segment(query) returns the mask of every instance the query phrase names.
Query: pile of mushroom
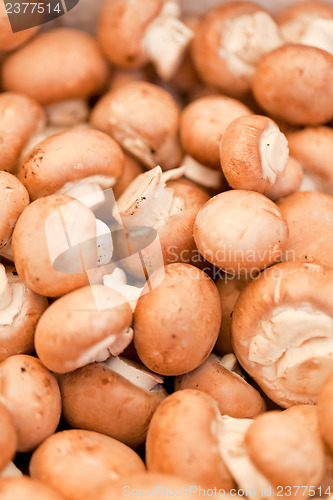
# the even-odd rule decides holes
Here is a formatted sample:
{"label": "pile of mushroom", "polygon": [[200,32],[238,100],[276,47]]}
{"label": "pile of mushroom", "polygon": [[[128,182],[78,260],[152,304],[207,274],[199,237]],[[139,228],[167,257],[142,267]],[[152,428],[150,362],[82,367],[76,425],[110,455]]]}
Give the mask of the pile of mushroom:
{"label": "pile of mushroom", "polygon": [[81,0],[67,13],[49,22],[37,9],[35,26],[13,33],[11,12],[32,3],[0,2],[0,500],[119,500],[126,497],[247,497],[259,500],[333,498],[333,0],[293,0],[284,2],[235,0]]}

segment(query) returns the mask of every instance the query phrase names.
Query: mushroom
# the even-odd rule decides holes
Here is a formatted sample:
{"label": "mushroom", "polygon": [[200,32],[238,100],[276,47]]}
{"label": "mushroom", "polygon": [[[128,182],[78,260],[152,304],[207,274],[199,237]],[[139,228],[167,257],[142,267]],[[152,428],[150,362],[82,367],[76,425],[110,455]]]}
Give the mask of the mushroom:
{"label": "mushroom", "polygon": [[175,101],[168,92],[157,86],[146,82],[133,82],[104,95],[96,105],[91,116],[91,121],[94,127],[110,135],[128,152],[143,163],[148,168],[153,168],[160,164],[163,169],[170,169],[179,166],[182,156],[178,135],[180,112]]}
{"label": "mushroom", "polygon": [[4,479],[0,478],[0,494],[2,500],[16,500],[21,498],[25,500],[64,500],[64,497],[58,494],[57,492],[41,482],[30,478],[31,477],[23,476],[25,477],[13,478],[6,478]]}
{"label": "mushroom", "polygon": [[[7,52],[16,49],[27,41],[37,33],[38,27],[35,27],[21,31],[13,32],[6,9],[6,5],[4,2],[0,2],[0,52]],[[10,6],[13,8],[12,4],[9,3],[8,10],[10,10]]]}
{"label": "mushroom", "polygon": [[35,348],[38,356],[42,362],[49,370],[59,373],[66,373],[93,362],[106,360],[111,354],[116,355],[120,354],[131,341],[134,333],[130,327],[132,320],[132,313],[130,307],[125,298],[115,291],[101,285],[94,285],[80,288],[69,293],[54,302],[42,315],[37,325],[35,335]]}
{"label": "mushroom", "polygon": [[[275,201],[283,197],[289,196],[300,189],[303,181],[303,169],[301,164],[298,160],[291,156],[289,156],[285,167],[283,171],[277,174],[276,180],[272,188],[266,195],[269,198]],[[290,150],[290,143],[289,148]]]}
{"label": "mushroom", "polygon": [[297,404],[316,404],[319,391],[327,378],[333,371],[331,360],[333,353],[333,332],[332,271],[316,265],[293,262],[288,262],[276,265],[264,271],[259,278],[250,282],[239,296],[233,314],[231,326],[233,347],[238,360],[244,369],[259,385],[270,399],[285,408]]}
{"label": "mushroom", "polygon": [[320,391],[318,399],[318,411],[319,425],[322,437],[332,453],[333,453],[333,432],[332,428],[333,408],[333,375],[331,374],[325,381]]}
{"label": "mushroom", "polygon": [[221,312],[219,296],[215,285],[206,273],[191,265],[179,263],[169,265],[154,272],[147,283],[137,304],[134,315],[134,345],[143,364],[153,371],[163,375],[180,375],[193,370],[203,363],[212,350],[217,338],[221,321]]}
{"label": "mushroom", "polygon": [[38,295],[25,286],[17,275],[14,268],[10,267],[6,268],[0,263],[0,361],[10,356],[17,354],[30,354],[34,349],[34,333],[37,322],[42,314],[48,306],[48,302],[46,298]]}
{"label": "mushroom", "polygon": [[192,46],[192,56],[199,75],[205,83],[217,88],[224,93],[233,97],[240,97],[249,91],[257,63],[264,54],[280,46],[282,42],[277,25],[268,12],[252,2],[243,1],[241,2],[227,2],[209,10],[204,16],[196,30]]}
{"label": "mushroom", "polygon": [[195,389],[203,392],[213,397],[218,403],[219,409],[222,415],[228,415],[237,418],[252,418],[266,410],[266,406],[258,391],[249,384],[239,375],[223,366],[223,358],[220,358],[214,354],[210,354],[204,363],[193,371],[184,375],[180,376],[175,379],[175,390],[188,389]]}
{"label": "mushroom", "polygon": [[279,129],[277,125],[274,121],[267,117],[259,115],[251,115],[249,116],[243,116],[232,121],[223,134],[220,153],[220,157],[223,173],[230,186],[235,189],[239,189],[250,190],[266,194],[271,191],[278,177],[285,169],[289,157],[288,142],[285,136]]}
{"label": "mushroom", "polygon": [[20,167],[19,177],[27,189],[32,200],[53,194],[64,194],[78,198],[100,192],[114,186],[121,175],[124,167],[124,156],[121,149],[113,139],[98,130],[88,129],[72,129],[47,138],[34,147],[23,160]]}
{"label": "mushroom", "polygon": [[140,458],[132,449],[110,437],[86,430],[73,429],[56,433],[45,440],[33,453],[29,467],[31,477],[41,481],[69,500],[82,500],[93,496],[104,484],[122,477],[125,478],[129,475],[145,472],[145,466]]}
{"label": "mushroom", "polygon": [[49,436],[54,433],[58,425],[61,413],[61,399],[60,392],[56,378],[46,369],[38,359],[27,355],[13,355],[0,363],[0,400],[12,414],[17,432],[18,441],[17,450],[23,452],[32,450]]}
{"label": "mushroom", "polygon": [[18,166],[20,154],[23,149],[27,144],[32,136],[39,133],[46,124],[46,117],[42,107],[35,101],[29,97],[15,92],[4,92],[0,94],[0,133],[2,140],[0,145],[1,163],[1,170],[5,170],[10,172],[14,172]]}
{"label": "mushroom", "polygon": [[8,464],[14,457],[16,453],[17,447],[17,434],[13,418],[10,412],[4,404],[0,402],[0,465],[0,473],[2,473]]}
{"label": "mushroom", "polygon": [[160,77],[166,80],[170,79],[175,73],[193,36],[193,32],[178,19],[180,12],[178,2],[167,0],[109,0],[104,3],[100,13],[97,35],[101,48],[113,65],[133,69],[142,67],[149,61],[151,61]]}
{"label": "mushroom", "polygon": [[[260,106],[268,113],[291,124],[298,125],[312,125],[324,123],[333,118],[333,87],[330,83],[333,77],[333,55],[317,48],[298,44],[287,44],[267,54],[261,59],[257,66],[252,85],[254,96]],[[317,75],[315,85],[313,81],[313,74]]]}
{"label": "mushroom", "polygon": [[333,220],[333,197],[318,191],[313,191],[309,192],[297,192],[279,201],[278,206],[288,225],[289,231],[289,236],[285,250],[284,256],[284,260],[288,261],[307,262],[326,266],[331,268],[333,266],[331,256],[333,241],[333,233],[331,220]]}
{"label": "mushroom", "polygon": [[15,267],[20,277],[26,286],[37,293],[51,297],[57,297],[88,283],[87,269],[95,268],[97,264],[96,219],[92,211],[80,202],[64,195],[53,195],[40,198],[29,205],[24,211],[17,222],[13,235],[12,242]]}
{"label": "mushroom", "polygon": [[118,179],[117,182],[113,188],[114,195],[117,200],[128,187],[139,175],[143,173],[143,167],[135,159],[128,155],[125,155],[125,160],[124,167],[123,171],[121,175]]}
{"label": "mushroom", "polygon": [[116,357],[111,357],[103,362],[90,364],[73,372],[61,376],[59,381],[62,395],[63,409],[64,416],[71,426],[87,429],[102,433],[112,437],[134,448],[141,447],[145,440],[149,423],[153,414],[158,406],[167,394],[162,385],[163,378],[147,370],[139,364],[124,358]]}
{"label": "mushroom", "polygon": [[288,239],[288,228],[280,210],[273,202],[261,194],[251,191],[235,190],[219,194],[206,203],[199,211],[194,226],[194,238],[198,249],[205,259],[229,274],[254,277],[260,270],[281,260]]}

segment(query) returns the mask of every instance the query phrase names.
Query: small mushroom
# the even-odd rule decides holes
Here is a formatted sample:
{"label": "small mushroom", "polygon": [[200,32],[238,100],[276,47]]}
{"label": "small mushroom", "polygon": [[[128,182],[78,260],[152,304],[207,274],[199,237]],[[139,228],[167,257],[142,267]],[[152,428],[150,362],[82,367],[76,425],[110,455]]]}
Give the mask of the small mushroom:
{"label": "small mushroom", "polygon": [[[215,285],[206,273],[193,266],[186,264],[171,264],[163,268],[159,269],[154,272],[147,283],[135,309],[134,320],[134,343],[138,354],[142,362],[151,370],[162,375],[180,375],[193,370],[203,363],[213,349],[220,328],[221,316],[220,299]],[[159,284],[151,288],[154,282]],[[146,288],[150,292],[144,294]]]}
{"label": "small mushroom", "polygon": [[[333,118],[333,86],[329,84],[333,78],[333,56],[325,51],[313,47],[297,44],[287,44],[267,54],[261,59],[256,68],[252,86],[254,96],[260,106],[268,113],[291,124],[298,125],[312,125],[325,123]],[[313,74],[317,75],[315,85],[313,81]]]}
{"label": "small mushroom", "polygon": [[[269,198],[274,201],[279,199],[290,195],[299,190],[303,181],[304,174],[302,165],[298,160],[291,156],[289,156],[284,170],[277,175],[276,180],[272,188],[266,195]],[[289,147],[290,150],[290,144]]]}
{"label": "small mushroom", "polygon": [[120,67],[133,69],[142,67],[149,61],[151,61],[160,77],[167,81],[173,76],[180,64],[187,48],[193,36],[193,32],[178,19],[180,13],[178,2],[174,1],[152,0],[109,0],[104,3],[100,13],[97,34],[101,48],[112,64]]}
{"label": "small mushroom", "polygon": [[93,126],[112,136],[123,148],[144,164],[148,168],[153,168],[160,164],[163,169],[170,169],[179,166],[182,157],[182,153],[178,136],[180,113],[179,109],[175,101],[168,92],[158,86],[145,82],[133,82],[104,95],[96,105],[92,112],[91,119]]}
{"label": "small mushroom", "polygon": [[8,464],[14,457],[16,453],[17,447],[17,434],[13,418],[10,412],[4,404],[0,402],[0,464],[0,473],[2,473],[5,468]]}
{"label": "small mushroom", "polygon": [[229,274],[252,277],[261,270],[281,260],[288,239],[288,228],[280,210],[273,202],[261,194],[252,191],[234,190],[219,194],[206,203],[199,211],[194,226],[194,238],[198,249],[205,259]]}
{"label": "small mushroom", "polygon": [[132,449],[110,437],[90,431],[73,429],[56,433],[45,440],[35,451],[32,456],[29,467],[31,478],[39,480],[62,495],[67,500],[81,500],[92,497],[104,484],[122,477],[125,479],[129,475],[142,473],[146,470],[144,464],[140,458]]}
{"label": "small mushroom", "polygon": [[0,495],[2,500],[15,500],[19,499],[30,500],[64,500],[64,497],[41,482],[26,476],[25,477],[0,479]]}
{"label": "small mushroom", "polygon": [[250,190],[266,194],[273,188],[279,174],[283,172],[286,166],[289,154],[288,146],[288,142],[285,136],[279,129],[276,123],[269,118],[259,115],[250,115],[237,118],[228,126],[223,135],[220,153],[220,157],[223,173],[230,186],[235,189],[239,189]]}
{"label": "small mushroom", "polygon": [[[37,33],[38,27],[33,27],[33,28],[21,31],[13,32],[6,10],[6,6],[5,2],[0,2],[0,52],[7,52],[16,49],[27,41]],[[9,3],[8,10],[13,9],[13,5]]]}
{"label": "small mushroom", "polygon": [[145,440],[149,423],[155,410],[167,394],[162,385],[163,378],[145,369],[142,365],[120,357],[111,357],[104,362],[91,364],[60,377],[60,386],[62,395],[63,409],[64,416],[71,426],[87,429],[105,434],[135,448],[141,447]]}
{"label": "small mushroom", "polygon": [[0,363],[0,399],[12,414],[17,432],[18,439],[17,450],[22,452],[31,451],[49,436],[54,433],[58,425],[61,413],[61,399],[60,392],[56,378],[46,369],[38,359],[27,355],[13,355]]}
{"label": "small mushroom", "polygon": [[333,431],[332,427],[333,413],[333,377],[331,374],[325,381],[320,391],[318,399],[318,409],[319,425],[322,437],[332,453],[333,453]]}
{"label": "small mushroom", "polygon": [[235,97],[240,97],[249,91],[257,63],[264,54],[280,46],[282,42],[277,25],[268,12],[252,2],[243,1],[241,2],[227,2],[209,10],[204,16],[196,30],[192,46],[192,56],[199,75],[205,83],[214,87],[226,94]]}
{"label": "small mushroom", "polygon": [[247,373],[257,382],[270,399],[285,408],[297,404],[316,404],[319,391],[327,378],[333,371],[332,359],[333,353],[333,332],[332,271],[316,265],[293,262],[288,262],[276,265],[264,271],[259,278],[250,282],[239,296],[233,314],[231,327],[233,347],[238,360]]}

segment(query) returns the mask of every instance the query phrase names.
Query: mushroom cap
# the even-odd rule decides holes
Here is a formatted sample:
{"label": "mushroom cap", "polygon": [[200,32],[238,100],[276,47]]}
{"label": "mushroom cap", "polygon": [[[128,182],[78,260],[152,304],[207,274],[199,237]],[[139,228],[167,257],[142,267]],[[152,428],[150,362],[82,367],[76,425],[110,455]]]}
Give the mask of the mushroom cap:
{"label": "mushroom cap", "polygon": [[61,399],[60,392],[56,378],[46,369],[38,359],[27,355],[15,355],[8,358],[0,363],[0,377],[2,382],[0,386],[0,396],[1,400],[10,411],[12,413],[18,437],[17,451],[29,451],[37,447],[42,441],[55,432],[58,425],[61,413]]}
{"label": "mushroom cap", "polygon": [[[162,375],[179,375],[190,371],[198,367],[208,356],[212,350],[216,341],[221,321],[221,314],[219,294],[214,283],[206,273],[191,265],[190,264],[171,264],[154,272],[147,283],[143,292],[137,303],[134,315],[134,343],[138,354],[142,362],[151,370]],[[157,287],[151,289],[153,283],[160,283]],[[145,289],[149,289],[149,293],[145,293]]]}
{"label": "mushroom cap", "polygon": [[212,95],[197,99],[188,105],[183,111],[181,116],[180,129],[181,139],[182,145],[187,154],[191,155],[198,163],[220,169],[220,145],[223,134],[230,123],[235,119],[244,115],[252,114],[251,110],[240,101],[224,96]]}
{"label": "mushroom cap", "polygon": [[156,411],[149,426],[146,444],[146,464],[149,472],[175,475],[185,480],[196,483],[201,486],[222,488],[228,490],[234,485],[233,480],[218,450],[218,438],[214,430],[219,413],[216,401],[205,393],[190,389],[186,389],[174,393],[166,398],[160,405]]}
{"label": "mushroom cap", "polygon": [[92,112],[91,119],[93,126],[112,136],[122,147],[150,168],[154,167],[159,164],[166,170],[178,166],[182,156],[178,135],[180,116],[180,111],[176,102],[168,92],[154,84],[143,82],[133,82],[106,94],[99,100]]}
{"label": "mushroom cap", "polygon": [[[47,197],[40,198],[32,203],[24,210],[17,223],[13,234],[12,243],[15,266],[18,273],[23,282],[32,290],[39,294],[51,297],[56,297],[87,284],[88,280],[87,274],[80,266],[81,259],[77,243],[81,244],[80,249],[83,253],[85,269],[95,268],[97,261],[96,228],[96,218],[90,209],[78,201],[64,195],[52,195]],[[58,252],[57,257],[66,252],[66,262],[61,261],[57,268],[57,259],[52,262],[53,254]],[[65,228],[71,245],[65,239]],[[67,272],[72,270],[77,272]]]}
{"label": "mushroom cap", "polygon": [[127,188],[139,175],[143,173],[143,167],[135,159],[128,155],[124,155],[124,166],[123,171],[118,179],[116,184],[113,188],[114,195],[117,200],[121,195]]}
{"label": "mushroom cap", "polygon": [[0,6],[0,52],[4,51],[5,52],[13,50],[17,48],[31,38],[37,31],[39,27],[36,27],[26,30],[13,33],[8,16],[6,10],[5,3],[1,1]]}
{"label": "mushroom cap", "polygon": [[317,186],[318,190],[323,191],[329,194],[333,194],[333,177],[331,165],[331,161],[333,154],[333,131],[331,127],[322,126],[320,127],[307,127],[303,129],[292,132],[287,135],[290,152],[294,158],[300,162],[305,171],[313,180]]}
{"label": "mushroom cap", "polygon": [[148,26],[159,14],[162,8],[163,4],[162,0],[135,0],[134,2],[130,0],[107,0],[103,5],[100,13],[97,32],[97,36],[101,49],[112,64],[124,68],[133,69],[142,67],[147,61],[146,52],[142,41],[146,30]]}
{"label": "mushroom cap", "polygon": [[[258,63],[252,85],[252,89],[257,102],[266,112],[294,125],[307,125],[324,123],[333,118],[333,88],[331,84],[333,77],[333,56],[324,50],[299,44],[286,44],[265,55]],[[313,74],[317,75],[314,86]]]}
{"label": "mushroom cap", "polygon": [[14,53],[8,56],[2,67],[2,81],[5,89],[24,93],[33,98],[38,102],[44,105],[68,99],[86,98],[101,91],[105,85],[108,75],[108,66],[99,50],[97,43],[92,36],[80,31],[71,29],[56,29],[42,32],[24,46]]}
{"label": "mushroom cap", "polygon": [[280,260],[287,242],[288,228],[280,210],[273,202],[261,194],[256,192],[241,190],[233,190],[219,194],[206,203],[198,214],[194,226],[194,238],[198,249],[205,259],[226,272],[235,275],[252,274]]}
{"label": "mushroom cap", "polygon": [[314,18],[329,19],[333,19],[333,9],[332,5],[327,2],[322,1],[318,0],[304,0],[296,3],[292,3],[279,12],[276,17],[277,22],[282,30],[288,24],[293,21],[303,21],[310,20]]}
{"label": "mushroom cap", "polygon": [[333,334],[333,301],[333,271],[316,265],[293,262],[287,262],[270,267],[257,279],[251,281],[240,295],[234,309],[231,326],[233,347],[238,360],[245,370],[261,387],[272,400],[284,408],[296,404],[315,404],[322,385],[333,370],[331,359],[331,346]]}
{"label": "mushroom cap", "polygon": [[333,376],[330,376],[325,382],[319,394],[318,401],[318,411],[319,425],[322,437],[327,444],[332,454],[333,452],[333,431],[332,427],[333,415]]}
{"label": "mushroom cap", "polygon": [[22,150],[26,145],[33,134],[38,132],[46,125],[46,116],[44,110],[36,101],[25,95],[14,92],[2,92],[0,95],[0,134],[3,140],[0,145],[1,163],[1,170],[14,172],[18,164],[20,155]]}
{"label": "mushroom cap", "polygon": [[195,389],[203,392],[214,398],[218,403],[219,409],[222,415],[228,415],[235,418],[252,418],[265,410],[266,406],[258,391],[255,389],[240,376],[236,373],[226,368],[221,364],[221,360],[215,355],[211,354],[203,364],[191,372],[176,378],[175,385],[175,390],[186,389]]}
{"label": "mushroom cap", "polygon": [[[132,321],[132,312],[128,303],[119,293],[102,285],[95,285],[80,288],[69,293],[56,300],[44,313],[37,324],[35,335],[35,349],[42,362],[49,370],[59,373],[69,372],[94,361],[105,349],[107,358],[111,354],[106,350],[115,348],[117,355],[133,340],[129,329]],[[100,303],[104,306],[101,311]]]}
{"label": "mushroom cap", "polygon": [[17,434],[15,426],[13,417],[10,412],[4,404],[0,402],[0,464],[0,473],[8,464],[14,457],[16,453],[17,447]]}
{"label": "mushroom cap", "polygon": [[49,137],[41,142],[24,158],[20,168],[19,177],[29,192],[32,200],[56,193],[68,183],[72,183],[93,176],[99,176],[108,179],[111,187],[121,175],[124,164],[124,155],[119,145],[111,138],[102,132],[92,129],[72,129]]}
{"label": "mushroom cap", "polygon": [[[279,199],[290,195],[299,190],[303,179],[303,169],[301,164],[298,160],[291,156],[289,156],[284,170],[278,174],[275,182],[271,190],[267,193],[267,197],[275,201]],[[290,150],[290,143],[289,148]]]}
{"label": "mushroom cap", "polygon": [[166,396],[166,391],[160,386],[150,391],[136,385],[110,368],[107,363],[102,362],[88,365],[73,372],[61,376],[59,381],[62,395],[63,409],[64,416],[71,426],[93,430],[110,436],[132,447],[138,448],[144,443],[149,423],[157,407]]}
{"label": "mushroom cap", "polygon": [[89,497],[106,483],[119,478],[145,471],[145,466],[141,459],[131,448],[108,436],[85,430],[74,429],[59,432],[51,436],[42,443],[32,455],[29,468],[31,477],[41,481],[60,493],[65,498],[72,500],[80,500]]}
{"label": "mushroom cap", "polygon": [[2,500],[16,500],[20,498],[27,500],[64,500],[64,497],[40,481],[31,478],[24,475],[23,477],[7,478],[0,479],[0,494]]}
{"label": "mushroom cap", "polygon": [[333,233],[331,220],[333,220],[333,197],[318,191],[312,191],[310,192],[297,192],[279,201],[278,206],[288,225],[289,231],[289,236],[285,251],[284,260],[302,262],[307,262],[322,265],[332,268],[333,266],[331,255],[333,244]]}
{"label": "mushroom cap", "polygon": [[15,225],[19,217],[23,211],[29,204],[29,195],[23,184],[14,175],[0,170],[0,203],[1,207],[0,230],[0,249],[4,247],[10,240]]}
{"label": "mushroom cap", "polygon": [[[280,486],[285,487],[298,485],[315,487],[319,485],[324,473],[324,449],[318,434],[291,415],[283,415],[279,412],[266,412],[256,418],[246,433],[245,440],[247,451],[252,462],[269,481],[275,487]],[[303,491],[296,491],[294,496],[301,499]]]}
{"label": "mushroom cap", "polygon": [[34,335],[36,325],[40,317],[48,306],[48,302],[46,298],[35,293],[24,285],[13,267],[6,267],[6,274],[9,286],[12,287],[13,299],[16,291],[19,297],[18,310],[13,310],[9,318],[0,313],[0,361],[10,356],[17,354],[30,354],[34,349]]}

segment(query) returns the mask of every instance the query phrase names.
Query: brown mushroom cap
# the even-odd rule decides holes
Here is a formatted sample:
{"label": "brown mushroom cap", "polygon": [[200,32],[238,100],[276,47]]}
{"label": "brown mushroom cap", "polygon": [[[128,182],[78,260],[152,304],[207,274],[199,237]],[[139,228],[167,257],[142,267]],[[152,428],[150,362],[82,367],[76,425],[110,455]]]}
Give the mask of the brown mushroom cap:
{"label": "brown mushroom cap", "polygon": [[241,102],[234,99],[223,96],[215,96],[213,95],[200,98],[194,101],[183,110],[181,117],[180,130],[182,145],[187,154],[191,155],[198,163],[220,169],[220,145],[223,134],[230,123],[235,119],[241,116],[251,114],[251,110]]}
{"label": "brown mushroom cap", "polygon": [[0,478],[0,495],[2,500],[16,500],[20,499],[29,500],[64,500],[64,497],[51,488],[39,481],[26,476],[13,478]]}
{"label": "brown mushroom cap", "polygon": [[8,358],[0,363],[0,394],[1,400],[13,415],[14,421],[18,436],[18,451],[30,451],[39,445],[42,441],[55,432],[59,422],[61,411],[61,400],[60,391],[55,377],[43,366],[39,360],[31,356],[23,355],[16,355]]}
{"label": "brown mushroom cap", "polygon": [[[121,353],[132,340],[132,331],[130,327],[132,320],[132,312],[126,300],[117,292],[101,285],[93,285],[80,288],[69,293],[54,302],[44,313],[38,322],[35,334],[35,348],[38,356],[46,367],[52,371],[59,373],[66,373],[99,359],[101,355],[103,360],[110,356],[110,352],[117,354]],[[104,309],[99,309],[102,304]]]}
{"label": "brown mushroom cap", "polygon": [[312,404],[316,402],[320,389],[327,378],[333,371],[332,360],[333,352],[332,346],[333,330],[333,275],[332,271],[319,266],[294,262],[287,262],[270,267],[257,279],[251,281],[240,295],[234,309],[231,326],[233,347],[238,360],[249,375],[254,378],[268,396],[283,408],[296,404]]}
{"label": "brown mushroom cap", "polygon": [[[150,289],[149,293],[143,293],[139,299],[134,313],[134,341],[137,352],[142,362],[151,370],[162,375],[178,375],[189,372],[199,366],[208,356],[212,350],[217,338],[221,320],[220,299],[215,285],[206,273],[193,266],[186,264],[171,264],[158,270],[153,273],[145,288]],[[149,288],[154,282],[159,283],[154,289]]]}
{"label": "brown mushroom cap", "polygon": [[17,434],[14,422],[13,417],[7,408],[4,404],[0,402],[0,464],[0,473],[14,457],[16,453],[17,447]]}
{"label": "brown mushroom cap", "polygon": [[132,449],[110,437],[90,431],[73,429],[56,433],[44,441],[32,455],[29,468],[31,477],[39,480],[56,490],[65,498],[69,500],[82,500],[89,497],[106,483],[128,475],[137,474],[145,471],[145,466],[140,458]]}
{"label": "brown mushroom cap", "polygon": [[325,382],[319,394],[318,401],[318,412],[319,424],[322,437],[329,447],[331,452],[333,453],[333,431],[332,427],[333,415],[333,376],[330,376]]}
{"label": "brown mushroom cap", "polygon": [[55,193],[61,189],[65,189],[67,184],[77,182],[83,179],[95,176],[101,177],[104,188],[112,187],[122,173],[124,162],[124,156],[122,150],[115,141],[105,134],[99,131],[91,129],[72,129],[52,136],[39,143],[25,158],[21,164],[19,177],[28,190],[32,200]]}
{"label": "brown mushroom cap", "polygon": [[59,29],[42,32],[31,41],[7,58],[2,67],[2,73],[3,85],[5,89],[24,93],[44,105],[73,98],[86,98],[102,90],[108,76],[108,66],[100,52],[96,41],[88,34],[77,30],[65,29]]}
{"label": "brown mushroom cap", "polygon": [[168,92],[158,86],[145,82],[133,82],[106,94],[97,104],[93,110],[91,117],[92,125],[112,136],[121,146],[135,157],[144,163],[147,167],[152,168],[159,164],[166,170],[178,166],[182,156],[178,135],[178,131],[180,116],[180,111],[175,101]]}
{"label": "brown mushroom cap", "polygon": [[29,204],[29,195],[25,187],[15,176],[6,172],[0,171],[0,202],[1,208],[0,231],[0,249],[9,243],[15,225],[19,217],[23,211]]}
{"label": "brown mushroom cap", "polygon": [[250,275],[280,260],[287,242],[288,232],[287,225],[278,207],[270,200],[261,194],[252,191],[234,190],[219,194],[206,203],[198,213],[194,227],[194,238],[198,249],[205,259],[228,273],[235,275]]}
{"label": "brown mushroom cap", "polygon": [[[42,295],[56,297],[75,289],[88,283],[88,278],[85,270],[96,266],[97,260],[96,235],[96,218],[90,209],[78,201],[64,195],[52,195],[37,200],[28,206],[21,215],[15,227],[12,241],[15,266],[22,281],[32,290]],[[57,259],[53,260],[53,252],[58,253],[57,257],[69,250],[69,243],[65,239],[65,228],[72,246],[65,260],[57,264]],[[77,243],[81,243],[80,248],[84,262],[85,269],[83,271],[80,264],[81,259]]]}
{"label": "brown mushroom cap", "polygon": [[[33,28],[13,33],[12,29],[6,10],[5,3],[1,1],[0,6],[0,52],[5,51],[5,52],[13,50],[17,48],[31,38],[37,31],[38,27]],[[10,10],[10,7],[7,9]]]}
{"label": "brown mushroom cap", "polygon": [[333,197],[318,191],[310,192],[297,192],[279,201],[278,206],[287,222],[289,230],[289,236],[285,251],[284,259],[290,261],[307,262],[321,265],[329,267],[333,267],[331,255],[333,244],[333,231],[332,227],[333,213]]}
{"label": "brown mushroom cap", "polygon": [[38,132],[45,126],[46,120],[45,112],[39,104],[28,96],[14,92],[4,92],[0,94],[0,133],[2,140],[0,145],[1,163],[0,169],[8,171],[14,172],[18,164],[20,155],[22,150],[26,145],[33,134]]}
{"label": "brown mushroom cap", "polygon": [[62,396],[64,416],[71,426],[97,431],[115,438],[130,446],[137,448],[144,443],[149,423],[157,407],[166,396],[166,392],[159,383],[157,378],[156,385],[150,390],[134,383],[112,369],[112,365],[107,361],[102,363],[94,363],[60,377],[60,385]]}
{"label": "brown mushroom cap", "polygon": [[[317,124],[324,123],[333,118],[333,88],[331,84],[333,77],[333,56],[327,52],[313,47],[296,44],[287,44],[265,55],[258,63],[252,86],[253,93],[259,105],[267,112],[285,121],[296,125]],[[314,86],[313,74],[317,75]]]}
{"label": "brown mushroom cap", "polygon": [[[289,156],[284,170],[278,174],[275,182],[272,189],[265,195],[274,201],[275,201],[283,197],[288,196],[299,190],[302,183],[303,177],[303,169],[301,163],[297,160],[291,156]],[[289,147],[290,150],[290,144]]]}
{"label": "brown mushroom cap", "polygon": [[217,433],[214,433],[214,425],[218,417],[219,413],[216,401],[205,393],[190,389],[178,391],[167,397],[161,404],[156,411],[149,426],[146,444],[146,462],[148,471],[155,473],[172,474],[188,481],[200,484],[201,486],[223,488],[227,490],[233,486],[233,480],[218,450],[218,440]]}
{"label": "brown mushroom cap", "polygon": [[221,359],[212,353],[203,364],[193,371],[175,379],[175,390],[188,389],[195,389],[203,392],[213,397],[218,403],[221,414],[237,418],[252,418],[265,410],[266,406],[258,391],[255,389],[236,373],[224,367],[221,363]]}
{"label": "brown mushroom cap", "polygon": [[[300,485],[314,488],[319,485],[324,473],[324,450],[319,436],[307,426],[291,415],[282,415],[278,412],[266,412],[256,418],[246,433],[245,440],[247,451],[252,462],[274,487],[280,486],[284,487]],[[302,491],[297,490],[293,493],[296,498],[302,498]]]}

